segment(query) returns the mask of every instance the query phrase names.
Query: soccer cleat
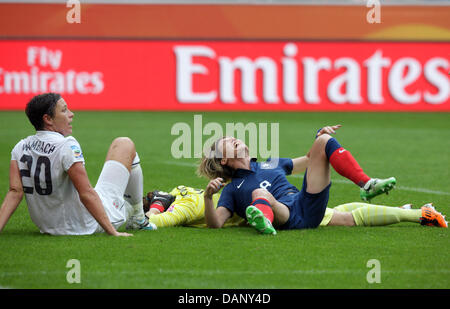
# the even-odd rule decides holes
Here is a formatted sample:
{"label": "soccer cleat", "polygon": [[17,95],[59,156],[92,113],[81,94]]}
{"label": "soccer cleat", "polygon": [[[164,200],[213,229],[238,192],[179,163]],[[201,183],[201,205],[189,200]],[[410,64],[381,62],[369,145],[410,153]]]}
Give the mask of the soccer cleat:
{"label": "soccer cleat", "polygon": [[360,190],[360,195],[361,199],[365,201],[369,201],[374,197],[383,193],[389,194],[388,193],[389,191],[394,188],[396,183],[396,179],[393,177],[392,177],[385,179],[381,179],[373,178],[368,181]]}
{"label": "soccer cleat", "polygon": [[158,202],[164,207],[164,211],[166,211],[175,200],[176,197],[166,192],[155,190],[156,191],[148,192],[147,194],[143,199],[143,205],[144,213],[148,212],[150,206],[156,202]]}
{"label": "soccer cleat", "polygon": [[255,207],[255,206],[252,205],[247,207],[246,212],[247,220],[249,224],[253,227],[259,232],[263,234],[269,234],[276,235],[276,231],[269,219],[268,219],[263,215],[262,211]]}
{"label": "soccer cleat", "polygon": [[149,222],[148,218],[145,215],[144,219],[143,219],[139,221],[133,217],[130,218],[129,223],[127,223],[126,229],[129,230],[157,230],[157,226],[153,223]]}
{"label": "soccer cleat", "polygon": [[432,226],[447,228],[448,228],[448,224],[445,220],[445,216],[435,210],[435,209],[430,202],[421,207],[422,212],[422,216],[420,220],[421,225]]}

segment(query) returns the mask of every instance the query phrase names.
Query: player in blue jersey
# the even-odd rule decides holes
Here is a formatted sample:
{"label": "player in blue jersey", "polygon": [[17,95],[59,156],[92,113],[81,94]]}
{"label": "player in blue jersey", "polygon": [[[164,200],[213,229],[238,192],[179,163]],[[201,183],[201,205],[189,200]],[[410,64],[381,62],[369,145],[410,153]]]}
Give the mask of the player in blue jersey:
{"label": "player in blue jersey", "polygon": [[[423,225],[448,228],[448,224],[445,220],[445,216],[435,210],[432,203],[427,203],[419,209],[412,209],[412,204],[407,204],[395,207],[382,205],[378,205],[359,202],[352,202],[339,205],[333,208],[326,208],[325,214],[320,224],[321,227],[330,226],[385,226],[402,222],[408,222],[419,223]],[[157,190],[149,192],[143,199],[143,205],[144,211],[150,222],[155,224],[158,228],[176,226],[207,227],[205,217],[204,190],[179,185],[169,193]],[[247,226],[246,221],[235,213],[232,217],[225,222],[224,227],[239,226]],[[216,206],[221,193],[213,194],[213,201]]]}
{"label": "player in blue jersey", "polygon": [[[205,190],[205,218],[208,226],[214,228],[220,228],[229,217],[235,213],[244,218],[262,234],[277,234],[274,226],[280,229],[300,229],[317,227],[323,219],[329,198],[330,178],[330,165],[341,175],[351,180],[360,187],[360,195],[363,200],[369,200],[374,197],[393,188],[396,182],[395,178],[379,179],[368,177],[348,150],[344,149],[332,135],[341,125],[323,127],[319,130],[311,148],[307,155],[293,159],[279,158],[260,163],[250,157],[247,145],[238,139],[231,137],[224,137],[218,140],[212,145],[209,153],[203,157],[198,169],[199,174],[205,176],[211,180]],[[286,175],[305,172],[303,187],[299,190],[287,180]],[[220,190],[225,185],[217,206],[213,205],[212,195]]]}

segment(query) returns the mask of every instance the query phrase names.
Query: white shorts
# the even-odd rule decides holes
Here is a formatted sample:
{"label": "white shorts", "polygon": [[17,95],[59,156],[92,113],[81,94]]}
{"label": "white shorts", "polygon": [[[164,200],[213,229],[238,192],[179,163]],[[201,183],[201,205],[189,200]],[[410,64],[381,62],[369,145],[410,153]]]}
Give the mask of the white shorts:
{"label": "white shorts", "polygon": [[[113,160],[110,160],[105,162],[97,183],[95,189],[102,201],[105,211],[107,214],[112,225],[117,229],[125,223],[128,217],[131,206],[124,200],[124,195],[130,175],[130,173],[126,167],[121,163]],[[103,232],[103,228],[99,225],[96,232]]]}

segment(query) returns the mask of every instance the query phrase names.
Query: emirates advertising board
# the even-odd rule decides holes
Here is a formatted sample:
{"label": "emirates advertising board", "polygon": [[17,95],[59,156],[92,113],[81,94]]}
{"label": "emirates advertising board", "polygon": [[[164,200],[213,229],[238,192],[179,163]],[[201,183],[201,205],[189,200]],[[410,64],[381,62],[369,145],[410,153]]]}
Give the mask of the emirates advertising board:
{"label": "emirates advertising board", "polygon": [[369,42],[259,41],[198,41],[66,40],[38,41],[4,40],[0,42],[0,110],[22,110],[30,98],[39,93],[50,92],[61,93],[73,110],[159,110],[182,111],[410,111],[450,112],[450,43],[410,42]]}

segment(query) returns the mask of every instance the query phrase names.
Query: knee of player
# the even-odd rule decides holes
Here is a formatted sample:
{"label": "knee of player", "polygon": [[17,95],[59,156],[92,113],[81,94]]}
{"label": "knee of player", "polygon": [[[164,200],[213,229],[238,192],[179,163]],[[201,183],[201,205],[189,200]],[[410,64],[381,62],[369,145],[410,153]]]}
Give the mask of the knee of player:
{"label": "knee of player", "polygon": [[316,139],[314,142],[310,152],[310,156],[316,156],[321,155],[325,156],[325,152],[326,146],[328,142],[332,137],[331,135],[327,134],[323,134],[316,138]]}
{"label": "knee of player", "polygon": [[112,147],[115,147],[134,152],[136,151],[134,142],[128,137],[118,137],[114,139],[112,143]]}
{"label": "knee of player", "polygon": [[269,193],[266,189],[258,188],[252,191],[252,198],[253,200],[258,198],[262,198],[269,199],[271,196],[270,191]]}
{"label": "knee of player", "polygon": [[325,147],[327,143],[332,137],[332,136],[326,133],[324,133],[315,139],[314,144],[317,144],[321,146]]}
{"label": "knee of player", "polygon": [[355,226],[356,224],[352,213],[350,212],[342,212],[341,215],[342,221],[342,225],[345,226]]}

